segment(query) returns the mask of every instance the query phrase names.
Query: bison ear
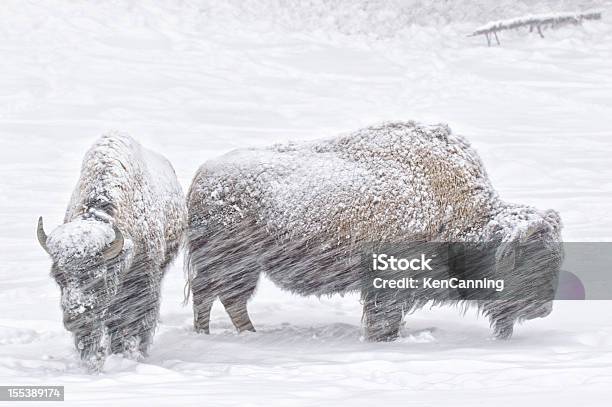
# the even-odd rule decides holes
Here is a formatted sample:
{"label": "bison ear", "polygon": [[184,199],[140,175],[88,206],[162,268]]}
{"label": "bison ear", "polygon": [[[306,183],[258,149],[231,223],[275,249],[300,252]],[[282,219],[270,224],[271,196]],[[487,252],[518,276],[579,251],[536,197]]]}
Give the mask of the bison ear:
{"label": "bison ear", "polygon": [[553,209],[549,209],[544,212],[544,218],[551,226],[554,230],[556,233],[560,232],[563,226],[561,218],[559,213]]}
{"label": "bison ear", "polygon": [[544,232],[545,233],[550,230],[550,226],[546,224],[547,223],[542,221],[538,221],[530,224],[522,237],[521,242],[525,242],[529,241],[531,237],[538,237],[539,234],[540,238]]}

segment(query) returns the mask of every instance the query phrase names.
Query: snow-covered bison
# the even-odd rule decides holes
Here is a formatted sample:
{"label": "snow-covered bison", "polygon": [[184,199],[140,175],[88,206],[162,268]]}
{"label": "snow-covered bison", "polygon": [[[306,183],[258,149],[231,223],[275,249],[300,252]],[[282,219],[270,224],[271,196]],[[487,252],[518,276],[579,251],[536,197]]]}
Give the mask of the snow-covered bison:
{"label": "snow-covered bison", "polygon": [[65,328],[73,333],[82,359],[93,370],[101,368],[108,353],[123,353],[130,357],[142,357],[147,351],[158,319],[161,279],[181,246],[186,224],[186,210],[184,196],[172,166],[165,158],[142,147],[131,137],[117,133],[110,133],[101,137],[85,155],[80,176],[65,215],[64,224],[56,228],[47,236],[40,217],[37,232],[39,242],[53,260],[51,274],[61,288],[61,303]]}
{"label": "snow-covered bison", "polygon": [[365,244],[414,241],[439,242],[481,242],[495,245],[494,255],[484,274],[501,276],[512,282],[513,296],[495,300],[461,301],[464,305],[475,304],[490,320],[498,338],[511,337],[515,321],[545,316],[550,312],[562,257],[559,215],[554,210],[540,211],[528,206],[505,203],[497,195],[477,154],[463,137],[453,134],[446,125],[424,126],[411,122],[396,122],[370,127],[336,138],[311,142],[276,145],[269,148],[236,150],[201,166],[188,192],[188,235],[186,264],[193,300],[195,329],[209,333],[209,316],[213,302],[218,296],[238,330],[254,330],[246,306],[262,272],[282,288],[303,295],[327,295],[362,290],[365,335],[368,340],[389,340],[396,337],[404,315],[435,299],[414,291],[412,295],[372,296],[370,290],[363,290],[361,255]]}

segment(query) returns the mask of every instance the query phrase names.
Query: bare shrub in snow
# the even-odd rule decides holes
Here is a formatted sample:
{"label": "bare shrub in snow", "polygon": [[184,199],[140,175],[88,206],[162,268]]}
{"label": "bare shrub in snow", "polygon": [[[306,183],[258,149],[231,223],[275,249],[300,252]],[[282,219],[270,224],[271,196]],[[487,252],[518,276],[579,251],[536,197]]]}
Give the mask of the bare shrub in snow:
{"label": "bare shrub in snow", "polygon": [[[238,330],[254,330],[245,306],[255,290],[259,275],[263,272],[280,287],[301,295],[327,295],[361,290],[360,258],[364,244],[421,240],[448,242],[493,242],[497,244],[494,268],[507,277],[515,271],[508,261],[534,261],[528,274],[517,275],[523,301],[480,301],[475,304],[489,317],[498,337],[510,337],[515,321],[546,315],[549,311],[562,255],[557,245],[547,243],[560,241],[560,218],[554,210],[541,211],[528,206],[506,203],[498,197],[477,154],[463,137],[453,134],[446,125],[424,126],[411,122],[398,122],[369,127],[341,137],[314,142],[277,145],[269,148],[236,150],[201,166],[188,192],[188,237],[186,262],[193,298],[195,329],[209,333],[209,315],[214,299],[220,299]],[[389,340],[397,335],[403,314],[425,305],[431,298],[402,298],[387,302],[373,301],[362,290],[366,337],[372,340]],[[534,239],[541,244],[538,252],[525,257],[518,246]]]}
{"label": "bare shrub in snow", "polygon": [[155,329],[159,311],[160,285],[164,272],[176,255],[182,241],[186,218],[184,196],[173,169],[166,159],[142,147],[131,137],[117,133],[110,133],[100,138],[85,155],[79,180],[74,191],[62,225],[56,228],[47,237],[40,217],[38,228],[38,239],[53,261],[51,273],[62,290],[61,302],[65,327],[74,334],[76,347],[89,368],[96,370],[101,368],[108,353],[123,353],[134,358],[145,355]]}
{"label": "bare shrub in snow", "polygon": [[491,37],[494,37],[498,45],[500,44],[499,38],[497,34],[499,31],[529,27],[529,32],[537,31],[540,37],[544,37],[542,30],[546,28],[555,28],[566,25],[579,25],[585,20],[601,20],[601,12],[595,12],[594,11],[581,13],[557,13],[551,14],[533,15],[509,19],[490,22],[480,27],[468,36],[484,35],[487,40],[487,44],[491,46]]}

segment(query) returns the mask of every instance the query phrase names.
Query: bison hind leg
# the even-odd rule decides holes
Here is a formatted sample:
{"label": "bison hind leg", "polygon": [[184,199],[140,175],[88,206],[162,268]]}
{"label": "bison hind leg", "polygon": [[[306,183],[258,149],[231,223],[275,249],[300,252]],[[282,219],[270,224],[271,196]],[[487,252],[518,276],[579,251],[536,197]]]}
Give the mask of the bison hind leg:
{"label": "bison hind leg", "polygon": [[233,324],[239,332],[246,331],[256,331],[247,312],[247,303],[256,289],[258,277],[258,272],[237,275],[233,279],[231,275],[217,275],[218,270],[211,269],[208,273],[201,273],[196,276],[192,282],[191,287],[193,298],[194,322],[194,327],[197,332],[208,334],[210,333],[210,315],[214,300],[218,297],[229,315]]}
{"label": "bison hind leg", "polygon": [[255,329],[250,318],[248,314],[247,307],[247,299],[243,298],[237,299],[220,297],[221,301],[225,309],[229,315],[235,328],[240,332],[247,331],[255,332]]}
{"label": "bison hind leg", "polygon": [[233,324],[238,332],[249,331],[256,332],[248,314],[247,307],[247,303],[254,293],[259,279],[259,272],[253,267],[248,267],[248,271],[240,270],[235,273],[227,273],[225,283],[219,293],[219,297]]}
{"label": "bison hind leg", "polygon": [[189,227],[192,238],[188,239],[186,258],[187,273],[190,278],[190,286],[193,296],[194,318],[194,326],[196,331],[208,334],[210,330],[210,315],[213,303],[216,298],[220,299],[238,332],[255,330],[247,312],[247,302],[252,296],[256,289],[261,269],[259,262],[261,247],[267,236],[267,232],[254,224],[249,219],[231,228],[221,227],[219,233],[213,233],[214,227],[209,227],[207,231],[203,232],[196,226]]}
{"label": "bison hind leg", "polygon": [[208,295],[201,291],[197,291],[193,290],[193,300],[194,324],[195,332],[209,334],[210,332],[210,315],[215,296],[213,295]]}

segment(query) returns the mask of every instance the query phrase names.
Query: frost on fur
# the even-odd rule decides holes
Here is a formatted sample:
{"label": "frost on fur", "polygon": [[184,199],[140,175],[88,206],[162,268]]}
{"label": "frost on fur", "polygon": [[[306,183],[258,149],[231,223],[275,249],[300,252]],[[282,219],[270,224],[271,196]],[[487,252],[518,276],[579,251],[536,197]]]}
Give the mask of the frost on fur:
{"label": "frost on fur", "polygon": [[65,216],[64,223],[56,228],[47,236],[39,219],[38,239],[53,261],[51,273],[62,291],[61,303],[65,327],[74,334],[76,346],[86,366],[93,370],[100,370],[108,353],[121,353],[135,357],[146,354],[158,318],[161,280],[168,265],[175,257],[181,243],[186,219],[184,196],[173,169],[166,159],[142,147],[131,137],[117,133],[110,133],[100,138],[87,153],[84,159],[80,177]]}
{"label": "frost on fur", "polygon": [[[455,242],[493,242],[498,246],[495,267],[501,273],[513,273],[506,265],[520,244],[535,239],[543,244],[539,252],[515,261],[528,261],[533,272],[516,276],[524,290],[521,297],[527,300],[552,292],[561,256],[553,242],[560,242],[560,218],[554,211],[543,212],[531,207],[506,203],[496,193],[477,154],[463,137],[453,134],[446,125],[425,126],[412,122],[395,122],[369,127],[340,137],[312,142],[277,145],[268,148],[238,150],[204,164],[195,176],[188,194],[188,238],[186,264],[194,300],[194,323],[197,330],[208,333],[211,305],[218,296],[238,330],[255,330],[245,307],[256,286],[259,274],[263,272],[280,287],[302,295],[326,295],[360,290],[360,257],[365,244],[419,241]],[[387,340],[396,337],[403,315],[428,303],[430,298],[397,298],[386,302],[364,296],[365,335],[372,340]],[[480,301],[475,304],[489,317],[498,337],[509,337],[515,321],[544,315],[550,306],[539,301],[505,303]]]}

